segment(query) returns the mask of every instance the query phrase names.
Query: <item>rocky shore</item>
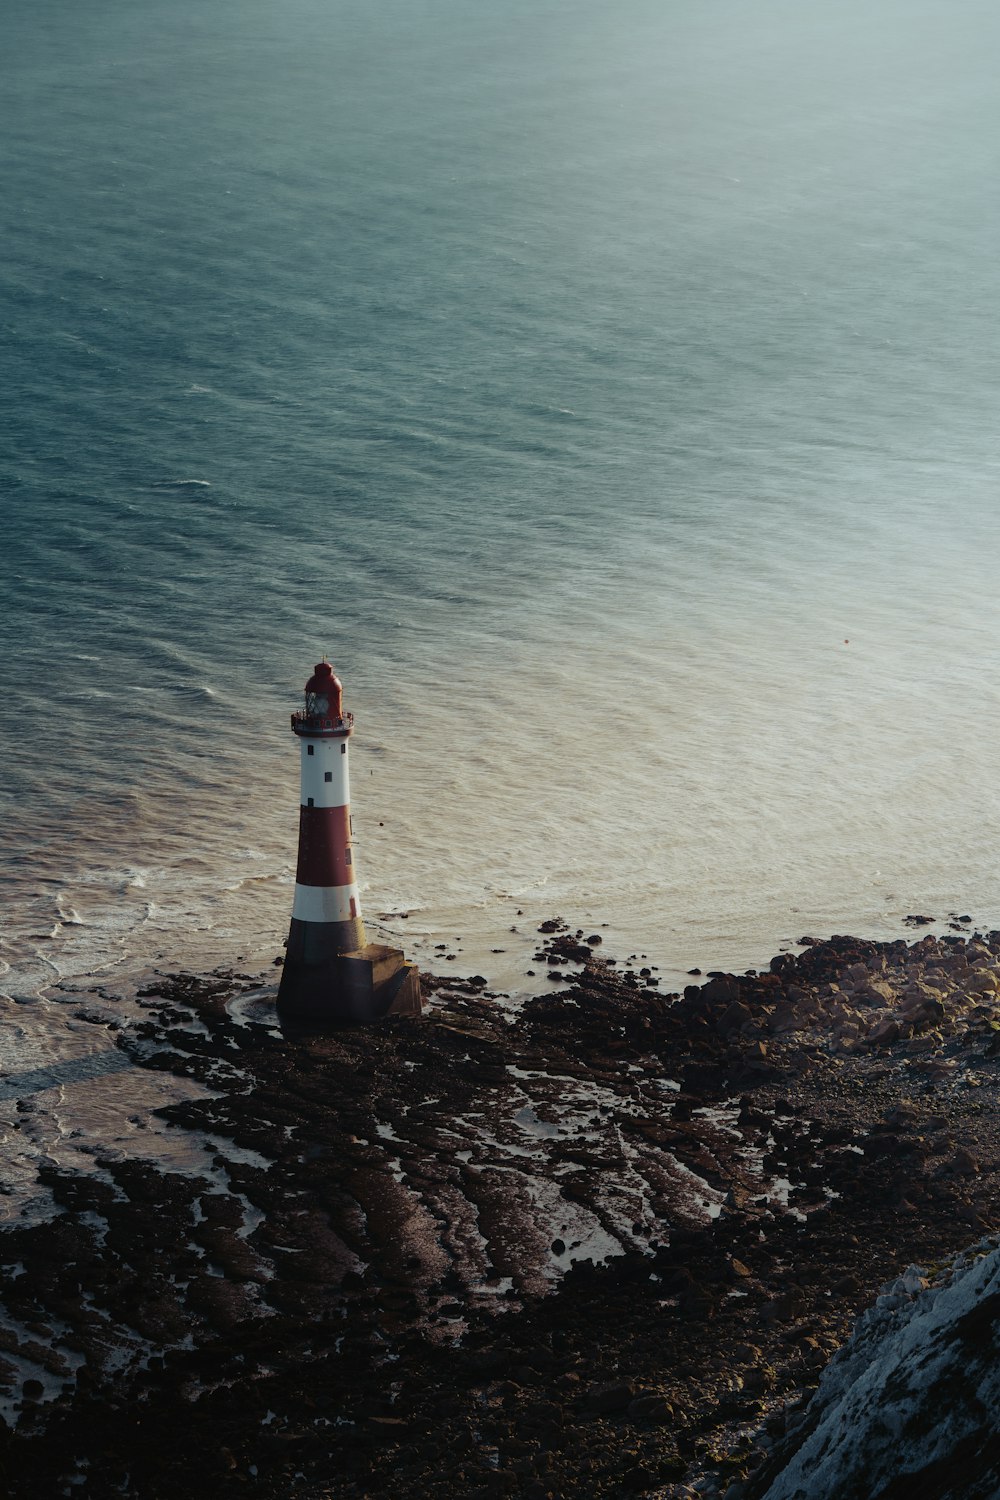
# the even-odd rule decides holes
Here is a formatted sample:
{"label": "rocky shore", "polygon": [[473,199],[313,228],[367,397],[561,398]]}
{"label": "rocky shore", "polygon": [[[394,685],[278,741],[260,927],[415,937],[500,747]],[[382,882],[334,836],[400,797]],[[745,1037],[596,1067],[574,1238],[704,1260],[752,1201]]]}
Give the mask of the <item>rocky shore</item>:
{"label": "rocky shore", "polygon": [[[515,1005],[474,978],[429,979],[426,1015],[322,1035],[283,1033],[245,975],[170,976],[146,988],[142,1023],[113,1023],[114,996],[79,1016],[103,1026],[132,1067],[196,1079],[205,1093],[162,1113],[201,1145],[203,1167],[186,1171],[94,1154],[93,1172],[40,1169],[60,1211],[49,1221],[1,1229],[0,1475],[14,1499],[68,1495],[165,1500],[210,1491],[274,1498],[480,1496],[572,1497],[724,1495],[763,1500],[816,1424],[807,1404],[821,1372],[880,1293],[899,1306],[920,1296],[953,1257],[996,1225],[1000,1145],[994,1106],[1000,1057],[1000,933],[879,944],[839,936],[773,960],[769,973],[718,974],[667,997],[650,965],[603,960],[598,942],[554,919],[542,924],[538,964],[553,975],[552,993]],[[909,1494],[948,1495],[911,1467]],[[124,1110],[133,1071],[120,1073]]]}

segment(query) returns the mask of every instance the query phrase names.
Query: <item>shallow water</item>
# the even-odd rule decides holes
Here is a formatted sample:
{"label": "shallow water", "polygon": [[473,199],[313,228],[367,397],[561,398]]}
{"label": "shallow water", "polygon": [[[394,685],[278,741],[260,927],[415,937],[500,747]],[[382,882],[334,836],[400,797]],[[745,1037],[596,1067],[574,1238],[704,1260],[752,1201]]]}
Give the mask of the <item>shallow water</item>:
{"label": "shallow water", "polygon": [[996,205],[988,187],[997,128],[995,11],[975,3],[836,7],[570,3],[408,6],[311,0],[151,4],[45,2],[14,16],[3,81],[3,199],[17,208],[2,267],[4,610],[0,616],[4,992],[23,998],[113,967],[271,964],[288,924],[294,856],[298,764],[286,717],[314,660],[329,652],[358,720],[351,758],[363,893],[373,933],[398,933],[421,963],[479,971],[501,987],[529,986],[533,927],[556,912],[677,980],[686,968],[756,965],[805,932],[894,935],[912,910],[1000,925],[996,552]]}

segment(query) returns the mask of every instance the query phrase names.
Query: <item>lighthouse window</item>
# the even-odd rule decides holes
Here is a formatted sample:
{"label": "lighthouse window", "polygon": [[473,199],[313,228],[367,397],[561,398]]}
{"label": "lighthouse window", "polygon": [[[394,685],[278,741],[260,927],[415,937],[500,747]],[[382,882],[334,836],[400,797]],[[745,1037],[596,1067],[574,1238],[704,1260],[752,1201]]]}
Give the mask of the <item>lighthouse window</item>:
{"label": "lighthouse window", "polygon": [[314,753],[314,747],[311,743],[307,747],[307,755],[312,756]]}
{"label": "lighthouse window", "polygon": [[312,807],[314,806],[314,800],[311,796],[307,800],[307,806]]}
{"label": "lighthouse window", "polygon": [[347,746],[346,742],[341,742],[341,754],[347,754]]}
{"label": "lighthouse window", "polygon": [[345,863],[348,865],[352,864],[352,852],[350,847],[348,846],[345,852]]}
{"label": "lighthouse window", "polygon": [[324,778],[325,782],[332,782],[332,771],[325,771]]}

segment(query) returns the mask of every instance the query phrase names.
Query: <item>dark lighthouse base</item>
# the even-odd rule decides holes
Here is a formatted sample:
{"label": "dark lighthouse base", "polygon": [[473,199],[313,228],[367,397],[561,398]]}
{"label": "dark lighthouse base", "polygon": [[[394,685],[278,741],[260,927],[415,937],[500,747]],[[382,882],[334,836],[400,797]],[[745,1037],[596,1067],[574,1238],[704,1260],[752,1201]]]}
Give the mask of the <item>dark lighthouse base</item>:
{"label": "dark lighthouse base", "polygon": [[368,944],[355,950],[321,957],[300,950],[306,945],[295,942],[297,924],[293,922],[277,1000],[278,1010],[285,1016],[306,1021],[337,1024],[370,1022],[388,1015],[420,1015],[422,1007],[417,966],[407,960],[402,950],[378,944]]}

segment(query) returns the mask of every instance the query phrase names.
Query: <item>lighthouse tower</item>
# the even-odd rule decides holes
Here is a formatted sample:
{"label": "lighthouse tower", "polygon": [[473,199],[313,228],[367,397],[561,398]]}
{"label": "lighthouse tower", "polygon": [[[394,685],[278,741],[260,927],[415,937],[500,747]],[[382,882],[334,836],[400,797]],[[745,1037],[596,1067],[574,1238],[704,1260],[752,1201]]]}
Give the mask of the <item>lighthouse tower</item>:
{"label": "lighthouse tower", "polygon": [[366,1021],[391,1013],[421,1013],[418,972],[399,949],[367,942],[360,908],[350,810],[348,751],[354,716],[344,711],[342,684],[325,660],[317,665],[305,688],[305,708],[291,715],[291,729],[299,740],[301,756],[301,799],[296,883],[291,922],[277,1005],[286,1014],[316,1021]]}

